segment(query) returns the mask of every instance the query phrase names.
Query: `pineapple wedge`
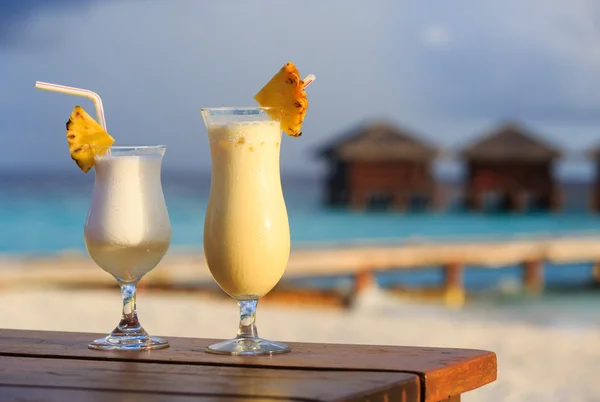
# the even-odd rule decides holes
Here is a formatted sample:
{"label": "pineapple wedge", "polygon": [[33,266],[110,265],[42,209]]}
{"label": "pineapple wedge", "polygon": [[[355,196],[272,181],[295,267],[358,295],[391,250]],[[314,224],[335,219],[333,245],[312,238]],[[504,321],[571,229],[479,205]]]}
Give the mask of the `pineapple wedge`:
{"label": "pineapple wedge", "polygon": [[98,151],[97,147],[110,147],[115,141],[84,109],[76,105],[66,125],[66,135],[69,146],[70,154],[72,158],[83,172],[87,173],[94,165],[94,156],[99,153],[104,151]]}
{"label": "pineapple wedge", "polygon": [[[281,128],[287,134],[294,137],[298,137],[302,135],[301,128],[308,106],[308,102],[303,82],[297,69],[292,62],[287,62],[255,96],[254,98],[262,107],[276,107],[280,109],[282,114],[281,119]],[[279,119],[279,112],[276,116],[272,115],[273,118]]]}

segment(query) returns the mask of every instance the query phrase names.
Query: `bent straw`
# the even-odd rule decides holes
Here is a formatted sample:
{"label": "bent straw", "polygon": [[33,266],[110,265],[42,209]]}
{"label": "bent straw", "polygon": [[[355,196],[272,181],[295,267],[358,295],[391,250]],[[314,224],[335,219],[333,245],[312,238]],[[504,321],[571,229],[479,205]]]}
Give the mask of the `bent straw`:
{"label": "bent straw", "polygon": [[82,96],[92,100],[95,104],[96,114],[98,122],[103,128],[106,132],[106,124],[102,102],[100,96],[96,93],[90,90],[77,88],[61,85],[37,81],[36,82],[35,87],[39,89],[44,90],[78,96]]}
{"label": "bent straw", "polygon": [[304,84],[303,88],[306,89],[316,78],[314,74],[309,74],[308,76],[304,78],[303,83],[304,81]]}

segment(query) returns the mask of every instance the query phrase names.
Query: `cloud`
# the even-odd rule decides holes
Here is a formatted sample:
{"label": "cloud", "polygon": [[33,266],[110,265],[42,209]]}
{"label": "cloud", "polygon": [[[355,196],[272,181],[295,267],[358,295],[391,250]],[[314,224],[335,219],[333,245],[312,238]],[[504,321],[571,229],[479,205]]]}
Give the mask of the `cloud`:
{"label": "cloud", "polygon": [[[361,2],[338,0],[308,2],[300,20],[290,16],[291,1],[271,0],[249,3],[150,0],[87,2],[85,7],[76,6],[73,0],[57,8],[39,5],[47,1],[33,1],[39,8],[13,12],[13,20],[20,21],[18,38],[27,38],[29,45],[0,46],[0,77],[4,77],[0,94],[0,133],[12,150],[0,161],[0,167],[45,167],[72,168],[64,139],[64,121],[75,103],[92,110],[86,100],[37,91],[32,86],[36,79],[98,90],[104,101],[109,129],[120,143],[167,143],[166,168],[206,169],[211,165],[199,107],[252,104],[252,96],[286,60],[294,61],[303,75],[315,73],[318,79],[309,89],[309,108],[301,139],[285,139],[282,154],[283,170],[296,172],[315,171],[314,149],[346,129],[368,118],[387,118],[423,133],[433,142],[455,147],[503,118],[521,118],[555,142],[577,148],[593,142],[594,126],[600,123],[600,7],[593,1],[548,2],[544,0],[514,0],[482,4],[479,0],[465,0],[459,8],[452,2],[399,2],[392,0]],[[52,38],[52,47],[39,45]],[[567,130],[569,141],[561,139]]]}
{"label": "cloud", "polygon": [[600,4],[584,1],[550,4],[537,0],[521,2],[506,2],[482,5],[473,4],[467,9],[447,8],[447,23],[451,25],[455,40],[445,52],[425,53],[421,60],[422,74],[418,77],[426,90],[430,106],[438,111],[454,118],[482,118],[510,116],[527,119],[546,119],[600,122],[600,31],[597,23],[600,19]]}
{"label": "cloud", "polygon": [[423,43],[434,47],[443,46],[448,44],[452,41],[452,37],[450,32],[446,26],[442,25],[437,25],[433,24],[425,27],[421,33]]}
{"label": "cloud", "polygon": [[[359,3],[351,6],[343,1],[315,3],[311,13],[304,16],[302,30],[291,29],[287,18],[280,18],[289,11],[289,3],[278,1],[264,1],[261,8],[253,4],[185,1],[178,2],[176,7],[164,1],[125,2],[98,3],[93,13],[83,15],[67,14],[48,15],[28,29],[31,36],[41,34],[43,25],[60,29],[67,40],[51,51],[32,52],[6,51],[3,55],[11,58],[11,65],[0,67],[13,77],[0,101],[2,113],[10,118],[0,120],[0,131],[20,133],[13,140],[20,151],[1,162],[5,165],[19,164],[25,154],[36,155],[27,163],[67,167],[71,162],[65,158],[62,140],[64,120],[74,104],[86,101],[37,91],[31,87],[36,79],[92,89],[100,93],[104,101],[109,131],[122,143],[145,143],[168,142],[165,165],[206,169],[210,164],[205,133],[198,109],[203,106],[253,104],[252,96],[287,60],[295,61],[304,75],[314,71],[319,80],[309,88],[310,105],[304,128],[305,136],[297,142],[287,138],[283,153],[284,168],[298,171],[309,165],[312,148],[331,133],[373,114],[391,114],[398,110],[410,110],[410,100],[397,97],[403,82],[388,85],[397,74],[389,69],[385,41],[396,22],[387,9],[397,7],[392,0],[384,7],[375,8]],[[32,108],[37,112],[35,119],[16,119]]]}

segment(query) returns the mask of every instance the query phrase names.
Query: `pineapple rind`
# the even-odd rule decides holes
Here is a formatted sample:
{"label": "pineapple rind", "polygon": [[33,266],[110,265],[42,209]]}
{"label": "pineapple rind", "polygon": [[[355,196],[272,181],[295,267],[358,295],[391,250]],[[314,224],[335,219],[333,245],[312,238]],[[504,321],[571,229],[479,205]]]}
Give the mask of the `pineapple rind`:
{"label": "pineapple rind", "polygon": [[269,112],[272,118],[277,119],[281,119],[281,124],[282,130],[291,136],[297,137],[302,135],[301,128],[308,106],[308,102],[304,88],[304,84],[296,67],[292,62],[287,62],[255,96],[255,100],[263,107],[275,107],[279,109],[277,112]]}
{"label": "pineapple rind", "polygon": [[114,143],[114,139],[80,106],[75,106],[69,120],[66,124],[67,131],[66,134],[71,157],[83,172],[87,173],[94,165],[94,156],[100,152],[104,153],[106,151],[98,151],[104,147],[108,148]]}

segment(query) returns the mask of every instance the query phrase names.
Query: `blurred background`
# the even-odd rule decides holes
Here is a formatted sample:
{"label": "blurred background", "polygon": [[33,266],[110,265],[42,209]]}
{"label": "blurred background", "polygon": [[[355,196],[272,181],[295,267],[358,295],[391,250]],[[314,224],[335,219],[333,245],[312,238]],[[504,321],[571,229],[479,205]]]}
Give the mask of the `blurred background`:
{"label": "blurred background", "polygon": [[[331,275],[327,269],[299,279],[289,274],[259,313],[263,335],[286,340],[450,346],[491,349],[499,353],[500,381],[465,396],[466,401],[596,400],[600,387],[591,375],[600,352],[595,307],[600,300],[595,254],[600,244],[595,147],[600,144],[600,4],[590,0],[555,2],[536,0],[494,2],[388,1],[292,1],[223,2],[147,0],[18,0],[0,2],[0,131],[4,146],[0,172],[0,303],[12,305],[23,298],[16,284],[29,288],[30,296],[17,315],[9,310],[0,311],[0,327],[76,330],[68,320],[46,318],[64,309],[68,299],[80,297],[87,313],[86,330],[107,332],[118,318],[119,303],[117,287],[85,254],[83,227],[93,187],[93,172],[84,175],[69,158],[64,126],[75,104],[94,114],[91,100],[35,90],[36,80],[90,89],[102,96],[108,129],[118,145],[167,144],[163,167],[163,186],[173,228],[172,250],[155,277],[182,269],[191,274],[175,287],[150,279],[140,295],[141,318],[148,330],[165,335],[229,337],[235,327],[235,305],[207,284],[201,271],[202,229],[210,182],[210,155],[200,107],[254,105],[253,96],[286,61],[293,61],[303,76],[314,73],[318,79],[308,89],[309,108],[300,138],[283,138],[281,157],[282,178],[294,250],[360,250],[365,247],[398,248],[418,244],[432,245],[552,241],[560,257],[514,262],[512,257],[467,258],[457,277],[442,265],[372,266],[365,280],[364,268],[349,265],[343,275]],[[198,311],[198,323],[165,312],[174,307]],[[277,325],[292,308],[300,319],[283,329]],[[213,315],[221,321],[224,313],[231,320],[208,329],[200,324]],[[577,368],[566,374],[561,367],[578,358]],[[315,311],[321,303],[331,305],[328,311]],[[355,331],[346,331],[349,313]]]}

